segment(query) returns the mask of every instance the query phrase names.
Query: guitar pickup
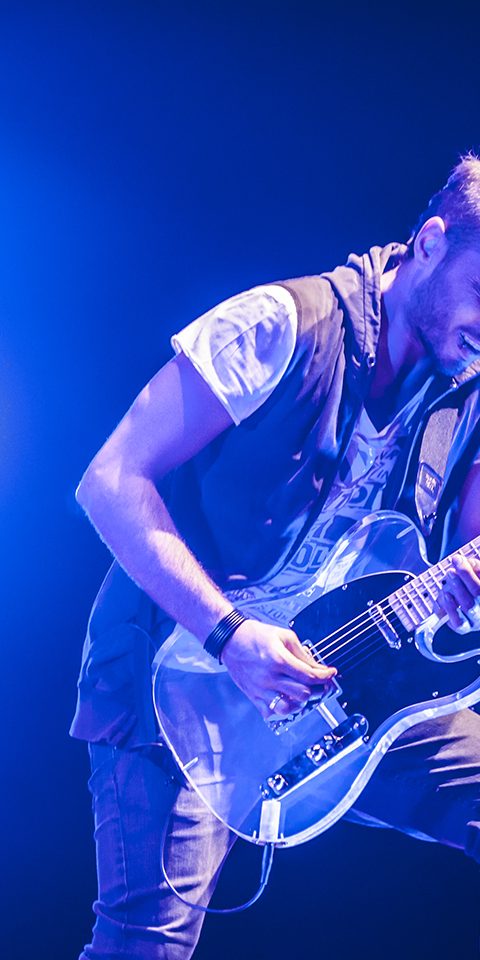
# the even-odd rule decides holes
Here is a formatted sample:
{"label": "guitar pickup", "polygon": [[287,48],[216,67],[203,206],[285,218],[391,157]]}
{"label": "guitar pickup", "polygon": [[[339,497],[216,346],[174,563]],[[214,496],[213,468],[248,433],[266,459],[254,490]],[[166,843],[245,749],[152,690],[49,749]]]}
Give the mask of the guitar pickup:
{"label": "guitar pickup", "polygon": [[323,736],[266,778],[260,787],[262,799],[282,799],[302,784],[362,744],[368,731],[368,722],[362,714],[354,714]]}

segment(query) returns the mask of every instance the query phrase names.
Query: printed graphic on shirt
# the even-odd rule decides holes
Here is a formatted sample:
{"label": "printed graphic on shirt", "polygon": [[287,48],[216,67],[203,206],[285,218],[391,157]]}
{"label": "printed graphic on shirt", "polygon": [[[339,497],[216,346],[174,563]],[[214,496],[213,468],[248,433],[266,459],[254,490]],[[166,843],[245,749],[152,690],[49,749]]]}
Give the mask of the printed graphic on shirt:
{"label": "printed graphic on shirt", "polygon": [[[255,598],[256,606],[269,618],[284,623],[285,609],[290,608],[285,598],[292,597],[291,610],[293,617],[298,605],[292,600],[304,587],[307,580],[315,574],[324,563],[330,551],[351,526],[370,513],[381,508],[383,491],[399,454],[408,437],[414,416],[427,388],[427,383],[382,431],[376,431],[364,408],[361,413],[341,467],[329,493],[323,509],[298,548],[283,569],[276,573],[272,579],[250,589],[235,591],[234,600]],[[269,598],[282,598],[281,611],[275,604],[269,603]]]}

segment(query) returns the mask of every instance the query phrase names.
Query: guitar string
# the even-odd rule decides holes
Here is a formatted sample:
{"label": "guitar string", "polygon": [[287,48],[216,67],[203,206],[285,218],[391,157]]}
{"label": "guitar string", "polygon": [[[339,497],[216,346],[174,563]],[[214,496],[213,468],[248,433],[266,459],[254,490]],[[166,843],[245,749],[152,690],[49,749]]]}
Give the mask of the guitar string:
{"label": "guitar string", "polygon": [[[371,625],[372,619],[370,610],[365,610],[332,633],[323,638],[318,645],[313,645],[313,649],[326,641],[332,639],[335,643],[338,639],[342,639],[358,627],[362,627],[364,624]],[[373,606],[371,610],[379,609],[385,615],[393,614],[398,616],[394,606],[390,601],[388,596]],[[413,605],[409,599],[408,592],[404,586],[390,596],[396,597],[400,592],[400,590],[404,590],[406,594],[407,603],[404,607],[404,611],[408,617],[412,620],[412,627],[418,626],[414,621],[409,612]],[[398,606],[402,609],[402,600],[398,600]],[[328,650],[329,646],[322,647],[322,651]],[[344,633],[340,632],[346,628],[349,628]],[[362,624],[361,617],[365,617]],[[421,601],[426,606],[425,602]]]}
{"label": "guitar string", "polygon": [[[379,628],[372,619],[371,614],[367,611],[365,616],[364,612],[324,638],[317,643],[312,645],[309,649],[311,653],[316,652],[322,655],[328,652],[328,656],[332,656],[345,646],[355,641],[367,631],[373,627],[380,633]],[[381,609],[384,614],[397,614],[394,608],[390,603],[384,606],[380,603],[375,606]],[[325,640],[332,640],[332,643],[324,645]],[[334,645],[341,640],[345,641],[338,646]],[[346,626],[351,628],[349,630],[342,632]],[[365,618],[361,622],[361,617]]]}
{"label": "guitar string", "polygon": [[379,647],[374,647],[376,648],[370,650],[359,657],[353,657],[349,660],[348,665],[345,665],[343,669],[343,674],[345,674],[352,669],[356,669],[359,665],[369,658],[375,654],[379,652]]}
{"label": "guitar string", "polygon": [[[308,648],[318,663],[320,656],[329,650],[329,646],[334,648],[329,652],[329,658],[345,647],[349,648],[337,661],[337,665],[344,671],[360,664],[382,649],[386,649],[385,644],[386,639],[378,626],[373,620],[369,611],[365,611],[349,622],[350,630],[342,634],[340,630],[335,631],[320,642]],[[396,616],[402,626],[404,625],[388,597],[384,601],[380,601],[373,607],[381,610],[383,614],[392,614]],[[335,649],[335,642],[348,637],[348,633],[352,633],[353,626],[365,613],[368,618],[355,626],[367,625]],[[424,596],[430,600],[437,599],[429,594],[427,586],[427,593],[420,597],[417,592],[417,598],[428,609]],[[424,574],[433,581],[434,587],[439,587],[431,571],[435,568],[431,567]],[[408,589],[404,586],[390,596],[396,596],[403,589],[408,600]],[[436,565],[442,576],[445,571],[441,568],[441,563],[445,564],[445,560]],[[335,638],[333,644],[322,646],[325,640],[332,640]],[[414,605],[411,599],[407,605],[411,610]],[[404,610],[412,621],[412,626],[416,626],[408,611]],[[478,555],[477,551],[472,550],[474,557]],[[358,638],[367,632],[362,641]],[[373,628],[372,632],[368,633],[369,626]],[[402,610],[402,600],[399,600],[400,608]],[[412,591],[412,584],[409,589]],[[414,592],[418,591],[413,587]]]}
{"label": "guitar string", "polygon": [[[370,623],[361,631],[359,631],[343,643],[329,651],[328,660],[342,649],[347,648],[334,665],[344,667],[349,664],[358,657],[360,651],[371,649],[373,644],[376,650],[386,649],[387,638],[383,635],[379,626],[370,618]],[[318,662],[321,662],[319,658],[323,656],[327,648],[323,648],[320,642],[308,648]],[[390,610],[398,617],[393,607],[390,606]],[[338,639],[343,639],[344,635],[340,634]],[[372,641],[373,638],[373,642],[366,643],[365,641]],[[336,634],[330,634],[331,638]],[[371,656],[370,652],[367,656]],[[372,628],[369,632],[369,627]],[[382,605],[377,604],[378,607]],[[404,626],[401,621],[400,624]]]}
{"label": "guitar string", "polygon": [[[318,643],[309,648],[312,653],[317,651],[322,655],[328,652],[328,656],[330,657],[336,654],[340,649],[358,639],[358,637],[372,626],[372,619],[368,611],[364,611],[359,615],[343,627],[348,626],[351,628],[342,634],[339,630],[335,631],[331,634],[324,638]],[[386,597],[385,600],[378,603],[376,605],[385,615],[393,613],[401,621],[392,604],[391,604]],[[358,623],[356,627],[362,627],[364,628],[348,639],[348,634],[352,632],[353,626],[366,612],[367,618],[362,623]],[[424,600],[418,594],[417,588],[413,587],[409,583],[410,591],[411,592],[417,593],[417,599],[428,609],[428,607]],[[394,596],[399,593],[403,589],[407,596],[407,604],[412,610],[412,601],[409,602],[407,585],[396,591],[392,596]],[[430,577],[435,587],[438,586],[431,571],[436,567],[430,567],[425,573],[425,575]],[[442,576],[444,575],[441,564],[445,564],[450,558],[445,558],[436,566]],[[333,644],[322,646],[324,641],[335,638]],[[340,646],[335,648],[334,644],[339,640],[346,640]],[[405,611],[412,621],[413,627],[417,626],[407,610]],[[373,623],[379,633],[381,634],[380,628]],[[475,556],[476,552],[472,547],[472,551]],[[400,600],[400,606],[402,605],[402,601]],[[429,615],[434,611],[429,611]],[[329,648],[333,646],[333,650]]]}
{"label": "guitar string", "polygon": [[[371,634],[369,638],[371,642],[367,644],[363,642],[355,645],[352,649],[343,654],[337,661],[335,665],[339,668],[339,672],[340,676],[353,666],[357,667],[362,662],[377,652],[388,649],[385,645],[385,639],[378,631],[377,635]],[[321,662],[315,655],[316,662]]]}
{"label": "guitar string", "polygon": [[[363,629],[356,632],[337,647],[333,644],[322,646],[323,641],[313,645],[309,649],[316,659],[317,654],[323,657],[328,649],[328,660],[333,656],[346,647],[348,648],[342,656],[347,658],[343,660],[344,664],[349,662],[348,658],[347,654],[352,653],[362,647],[369,648],[371,644],[365,645],[365,641],[369,641],[374,637],[378,639],[378,650],[385,648],[386,639],[382,633],[379,627],[371,617],[365,620],[356,626],[363,626]],[[404,626],[391,604],[386,604],[383,608],[381,603],[375,605],[384,612],[387,610],[397,616],[402,626]],[[348,636],[348,632],[343,634],[337,630],[324,640],[336,637],[336,640],[341,640]],[[350,622],[352,624],[364,614],[362,614]],[[359,652],[355,652],[352,656],[357,657]]]}
{"label": "guitar string", "polygon": [[361,648],[362,650],[350,656],[346,657],[342,663],[338,662],[340,676],[346,673],[354,667],[356,668],[359,664],[381,650],[385,648],[383,644],[375,639],[372,643]]}
{"label": "guitar string", "polygon": [[343,669],[358,657],[359,653],[369,649],[374,645],[378,651],[388,648],[384,637],[378,631],[369,633],[360,643],[355,644],[338,657],[334,664],[339,670]]}
{"label": "guitar string", "polygon": [[[335,631],[325,637],[317,644],[311,645],[310,651],[318,650],[322,655],[328,652],[330,656],[334,654],[344,646],[354,641],[372,625],[382,632],[371,616],[371,611],[378,610],[386,616],[393,614],[399,620],[401,625],[405,627],[396,609],[387,597],[373,606],[370,610],[364,611]],[[402,605],[402,601],[398,600],[398,605],[412,622],[412,629],[418,626],[408,610],[415,609],[413,604],[409,599],[406,588],[399,588],[405,590],[407,602]],[[418,597],[419,601],[423,604],[429,616],[432,613],[424,599]],[[359,627],[363,628],[349,638],[349,634]],[[338,640],[346,641],[338,647],[334,647]],[[334,642],[324,645],[326,640],[331,640]],[[401,591],[397,591],[392,597],[396,595]],[[429,593],[429,600],[433,599]],[[345,631],[344,627],[351,628]],[[361,617],[366,617],[362,622]]]}
{"label": "guitar string", "polygon": [[[368,628],[356,634],[349,640],[330,652],[329,658],[344,648],[348,648],[341,654],[334,665],[343,669],[348,665],[350,667],[353,661],[357,659],[360,653],[367,650],[372,651],[365,656],[369,657],[373,653],[387,648],[388,640],[382,633],[378,625],[371,621],[370,626],[374,629],[368,632]],[[324,653],[320,643],[309,648],[317,662],[321,662],[320,655]],[[361,635],[361,633],[365,634],[362,640],[355,642]],[[361,657],[357,664],[367,657]]]}
{"label": "guitar string", "polygon": [[[329,656],[328,661],[330,662],[331,658],[336,655],[337,652],[347,646],[347,648],[344,652],[339,654],[334,664],[336,666],[348,661],[348,658],[350,654],[356,655],[355,651],[370,647],[372,639],[376,642],[379,641],[379,646],[382,647],[386,644],[386,640],[378,630],[373,630],[366,633],[362,640],[356,643],[344,644],[331,654]],[[323,659],[324,659],[319,650],[314,652]]]}
{"label": "guitar string", "polygon": [[[311,652],[315,651],[323,655],[327,652],[331,656],[358,639],[367,631],[376,625],[368,613],[364,620],[357,624],[355,628],[358,632],[353,632],[352,629],[342,632],[341,628],[320,641],[309,648]],[[324,645],[324,640],[334,638],[332,643]],[[345,641],[338,646],[334,645],[339,641]],[[354,623],[353,619],[350,623]],[[361,615],[359,617],[354,619],[359,619]]]}

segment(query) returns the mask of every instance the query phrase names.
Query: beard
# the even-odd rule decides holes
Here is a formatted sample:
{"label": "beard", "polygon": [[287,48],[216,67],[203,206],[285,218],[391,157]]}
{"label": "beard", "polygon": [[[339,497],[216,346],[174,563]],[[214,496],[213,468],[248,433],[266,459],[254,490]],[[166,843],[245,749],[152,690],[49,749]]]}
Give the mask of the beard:
{"label": "beard", "polygon": [[411,335],[420,342],[435,371],[451,377],[459,374],[468,366],[472,358],[460,356],[458,339],[452,329],[452,319],[454,311],[449,280],[449,264],[442,261],[431,274],[414,289],[405,307],[405,319]]}

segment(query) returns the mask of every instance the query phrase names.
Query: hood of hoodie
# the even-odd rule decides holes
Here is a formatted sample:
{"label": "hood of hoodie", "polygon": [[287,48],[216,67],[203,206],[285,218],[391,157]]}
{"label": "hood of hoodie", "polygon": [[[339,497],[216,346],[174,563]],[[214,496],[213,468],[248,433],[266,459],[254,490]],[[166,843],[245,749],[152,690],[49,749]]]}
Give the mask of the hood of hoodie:
{"label": "hood of hoodie", "polygon": [[406,246],[396,242],[392,242],[383,247],[375,245],[363,255],[350,254],[346,263],[329,272],[322,274],[329,282],[351,321],[356,346],[355,355],[359,368],[365,364],[371,369],[375,361],[381,325],[381,278],[384,273],[395,266],[406,251]]}

